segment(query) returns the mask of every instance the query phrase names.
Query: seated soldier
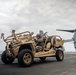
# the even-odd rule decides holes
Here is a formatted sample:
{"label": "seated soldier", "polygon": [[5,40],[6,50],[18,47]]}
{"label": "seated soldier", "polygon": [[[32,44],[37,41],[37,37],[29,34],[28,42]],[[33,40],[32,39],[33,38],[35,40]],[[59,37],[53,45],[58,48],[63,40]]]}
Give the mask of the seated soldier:
{"label": "seated soldier", "polygon": [[39,34],[36,35],[36,40],[35,41],[37,42],[37,46],[42,46],[43,49],[44,45],[44,41],[45,39],[44,34],[42,30],[41,31],[40,29]]}

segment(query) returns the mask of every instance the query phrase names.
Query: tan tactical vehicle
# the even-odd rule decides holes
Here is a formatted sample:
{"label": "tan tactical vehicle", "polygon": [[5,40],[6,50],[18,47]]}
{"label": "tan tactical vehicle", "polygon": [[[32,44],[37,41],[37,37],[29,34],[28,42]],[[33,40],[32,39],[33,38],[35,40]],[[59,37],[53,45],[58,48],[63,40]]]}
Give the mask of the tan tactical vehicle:
{"label": "tan tactical vehicle", "polygon": [[64,57],[64,52],[63,52],[64,50],[63,45],[63,41],[61,37],[56,35],[54,36],[49,36],[45,33],[42,32],[44,31],[40,31],[40,34],[38,34],[35,36],[32,35],[35,33],[31,32],[28,31],[16,34],[15,35],[15,30],[12,30],[12,35],[7,37],[5,40],[4,35],[2,32],[1,37],[2,39],[3,37],[3,39],[6,44],[5,50],[2,54],[1,57],[2,61],[6,64],[10,64],[15,60],[13,59],[18,58],[18,64],[19,62],[20,66],[24,67],[27,66],[31,66],[34,60],[34,58],[40,58],[41,60],[45,60],[47,56],[48,57],[56,57],[57,61],[62,61]]}

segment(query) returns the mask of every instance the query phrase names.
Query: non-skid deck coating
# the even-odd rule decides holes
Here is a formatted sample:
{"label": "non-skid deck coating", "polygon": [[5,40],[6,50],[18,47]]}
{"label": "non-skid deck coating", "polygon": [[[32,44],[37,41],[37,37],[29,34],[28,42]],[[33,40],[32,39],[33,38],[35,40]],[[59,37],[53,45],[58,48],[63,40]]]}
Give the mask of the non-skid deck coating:
{"label": "non-skid deck coating", "polygon": [[31,67],[27,67],[23,68],[18,65],[17,59],[10,65],[6,65],[3,63],[2,62],[0,59],[0,75],[76,75],[76,54],[65,54],[64,61],[60,62],[56,61],[56,59],[51,57],[46,58],[46,60],[44,61],[39,61],[41,60],[37,58],[36,60],[35,58],[33,65]]}

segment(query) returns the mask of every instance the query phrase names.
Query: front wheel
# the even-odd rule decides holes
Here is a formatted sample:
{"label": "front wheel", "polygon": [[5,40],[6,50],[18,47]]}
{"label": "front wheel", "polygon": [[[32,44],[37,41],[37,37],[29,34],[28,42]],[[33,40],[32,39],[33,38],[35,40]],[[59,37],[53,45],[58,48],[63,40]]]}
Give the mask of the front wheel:
{"label": "front wheel", "polygon": [[11,64],[14,60],[16,58],[8,57],[6,55],[6,51],[4,51],[1,56],[2,63],[3,62],[6,64]]}
{"label": "front wheel", "polygon": [[59,50],[56,52],[56,57],[57,61],[63,61],[64,57],[64,55],[63,51]]}
{"label": "front wheel", "polygon": [[32,51],[28,49],[25,49],[21,51],[18,56],[18,62],[20,65],[20,66],[24,67],[28,67],[32,65],[34,58]]}

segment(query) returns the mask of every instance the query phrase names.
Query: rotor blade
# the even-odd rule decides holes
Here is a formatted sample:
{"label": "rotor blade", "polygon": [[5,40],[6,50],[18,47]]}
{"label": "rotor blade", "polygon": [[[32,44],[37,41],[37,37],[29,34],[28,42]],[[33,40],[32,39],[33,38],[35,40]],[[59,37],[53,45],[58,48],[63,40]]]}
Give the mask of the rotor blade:
{"label": "rotor blade", "polygon": [[63,41],[66,43],[67,42],[71,42],[75,40],[72,39],[68,39]]}
{"label": "rotor blade", "polygon": [[59,31],[70,32],[72,33],[76,30],[67,30],[57,29],[57,31]]}

